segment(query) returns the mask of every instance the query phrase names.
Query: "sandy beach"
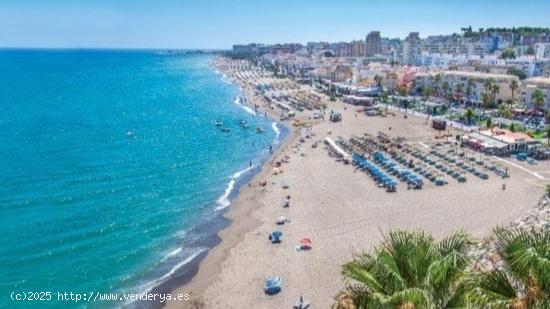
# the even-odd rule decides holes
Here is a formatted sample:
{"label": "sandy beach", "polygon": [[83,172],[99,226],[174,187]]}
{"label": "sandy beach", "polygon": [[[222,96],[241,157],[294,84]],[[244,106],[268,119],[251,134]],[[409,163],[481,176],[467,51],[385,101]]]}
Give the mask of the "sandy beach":
{"label": "sandy beach", "polygon": [[[303,138],[306,128],[297,128],[288,123],[291,133],[249,185],[242,188],[226,214],[232,223],[227,229],[220,231],[221,244],[212,249],[200,264],[197,275],[186,285],[178,288],[174,292],[191,294],[192,302],[167,303],[167,308],[247,308],[289,308],[301,296],[310,301],[313,309],[331,307],[334,295],[343,287],[340,274],[340,266],[356,254],[370,249],[379,244],[383,234],[392,229],[423,229],[440,238],[456,230],[464,230],[476,237],[481,237],[493,227],[513,220],[534,206],[544,191],[544,184],[548,183],[550,164],[542,162],[535,166],[527,166],[512,159],[501,161],[509,170],[510,178],[502,179],[493,174],[486,181],[470,175],[466,183],[459,183],[451,179],[448,185],[437,187],[429,182],[422,190],[408,190],[401,183],[397,193],[388,193],[377,187],[373,180],[364,173],[329,156],[323,140],[326,136],[348,138],[366,133],[375,135],[381,131],[393,137],[403,137],[414,142],[434,142],[436,133],[424,119],[404,115],[398,112],[387,117],[368,117],[356,111],[357,107],[329,101],[325,96],[328,111],[333,110],[342,113],[342,122],[332,123],[327,119],[314,122],[311,127],[311,138]],[[263,293],[264,280],[270,276],[280,276],[283,280],[282,291],[273,297]],[[241,84],[250,105],[258,104],[261,110],[265,106],[254,93],[254,89]],[[294,250],[302,237],[311,237],[313,248],[307,251]],[[281,244],[271,244],[267,236],[276,228],[283,233]],[[288,163],[283,163],[278,174],[273,173],[274,162],[288,156]],[[306,111],[297,113],[296,118],[308,121],[314,112]],[[292,221],[280,227],[274,223],[280,215]],[[283,197],[291,195],[290,208],[282,208]],[[282,182],[288,183],[289,189],[283,189]],[[280,114],[268,108],[273,116]],[[259,185],[265,181],[267,186]]]}

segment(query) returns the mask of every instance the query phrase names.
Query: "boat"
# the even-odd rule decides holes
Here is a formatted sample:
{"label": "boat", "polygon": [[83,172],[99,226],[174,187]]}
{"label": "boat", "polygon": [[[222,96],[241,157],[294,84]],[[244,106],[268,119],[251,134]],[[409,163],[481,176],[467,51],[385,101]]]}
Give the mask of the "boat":
{"label": "boat", "polygon": [[265,130],[259,127],[257,127],[256,130],[257,133],[264,133],[265,131]]}
{"label": "boat", "polygon": [[219,127],[223,125],[223,122],[220,120],[216,120],[215,125],[215,126]]}
{"label": "boat", "polygon": [[230,132],[230,129],[226,127],[224,127],[220,129],[222,130],[220,131],[225,132]]}

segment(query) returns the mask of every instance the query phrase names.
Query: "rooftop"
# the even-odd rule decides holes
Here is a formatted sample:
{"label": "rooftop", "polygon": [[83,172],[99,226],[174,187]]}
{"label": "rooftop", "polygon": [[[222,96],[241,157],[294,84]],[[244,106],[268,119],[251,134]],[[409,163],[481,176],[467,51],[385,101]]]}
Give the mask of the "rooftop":
{"label": "rooftop", "polygon": [[493,128],[486,130],[480,131],[480,134],[484,135],[503,142],[507,144],[513,144],[519,142],[525,142],[527,143],[536,141],[532,137],[525,133],[521,132],[513,132],[506,129]]}

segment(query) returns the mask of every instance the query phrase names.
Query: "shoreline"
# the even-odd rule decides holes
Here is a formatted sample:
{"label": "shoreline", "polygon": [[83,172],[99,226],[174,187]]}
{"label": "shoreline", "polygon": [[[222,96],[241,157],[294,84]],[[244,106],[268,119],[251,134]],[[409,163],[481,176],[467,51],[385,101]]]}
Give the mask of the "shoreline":
{"label": "shoreline", "polygon": [[[191,294],[191,300],[185,304],[178,303],[177,307],[190,305],[195,307],[194,297],[195,293],[187,291],[188,287],[193,291],[201,290],[197,287],[207,286],[206,282],[209,282],[216,273],[216,265],[221,265],[224,256],[219,253],[224,252],[242,239],[236,235],[250,231],[260,223],[249,216],[256,208],[246,209],[240,206],[244,200],[250,201],[251,195],[255,195],[251,200],[258,199],[262,196],[254,193],[255,185],[269,173],[273,162],[295,141],[297,134],[289,124],[278,120],[276,115],[273,111],[261,106],[256,112],[255,117],[266,117],[267,121],[277,126],[280,131],[273,144],[273,153],[258,156],[260,162],[242,177],[237,179],[231,192],[227,198],[230,204],[226,206],[219,206],[214,210],[219,213],[213,220],[222,226],[196,244],[209,248],[198,254],[187,263],[181,267],[167,280],[152,289],[150,293],[168,294],[187,293]],[[254,98],[250,97],[245,89],[236,83],[223,80],[237,88],[237,92],[249,102],[255,102]],[[147,306],[153,308],[171,307],[169,303],[149,302]],[[204,274],[200,273],[203,268],[214,270]],[[238,103],[249,109],[254,108],[249,104]],[[263,204],[259,203],[255,207],[263,207]],[[213,65],[215,72],[221,74]],[[243,108],[243,112],[250,113],[249,111]],[[265,112],[265,116],[258,113]]]}

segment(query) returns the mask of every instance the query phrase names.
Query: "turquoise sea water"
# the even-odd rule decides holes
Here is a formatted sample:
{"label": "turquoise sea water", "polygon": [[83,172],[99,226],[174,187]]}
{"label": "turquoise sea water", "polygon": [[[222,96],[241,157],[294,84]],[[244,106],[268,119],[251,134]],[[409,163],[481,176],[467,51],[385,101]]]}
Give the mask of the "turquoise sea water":
{"label": "turquoise sea water", "polygon": [[[17,304],[8,299],[11,291],[143,292],[169,279],[178,268],[206,249],[198,240],[219,228],[216,219],[239,183],[231,180],[232,176],[246,177],[250,159],[254,164],[268,155],[268,148],[279,135],[271,120],[255,115],[233,102],[239,90],[225,82],[209,65],[211,55],[164,55],[150,51],[76,51],[2,50],[0,54],[0,233],[0,307],[11,307]],[[228,134],[213,125],[219,119],[232,130]],[[40,306],[71,306],[75,303],[41,303]],[[240,120],[248,120],[249,130],[239,127]],[[19,307],[35,307],[38,303],[18,303]],[[265,134],[256,134],[255,127],[265,128]]]}

